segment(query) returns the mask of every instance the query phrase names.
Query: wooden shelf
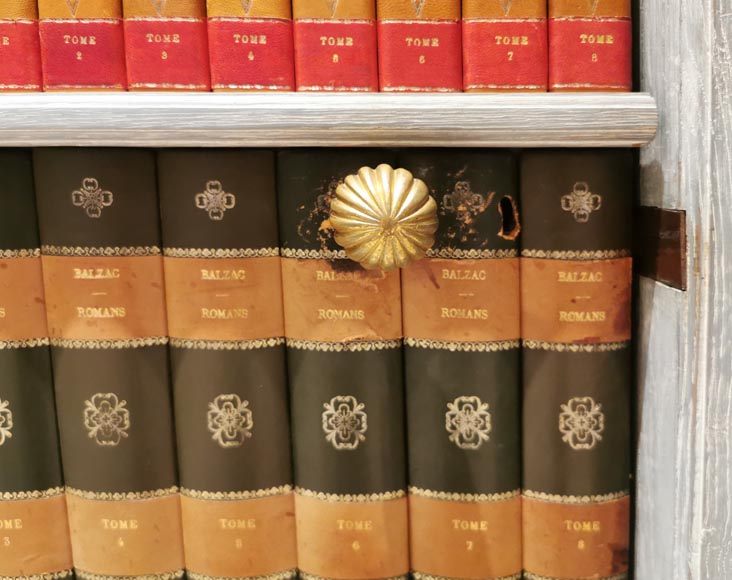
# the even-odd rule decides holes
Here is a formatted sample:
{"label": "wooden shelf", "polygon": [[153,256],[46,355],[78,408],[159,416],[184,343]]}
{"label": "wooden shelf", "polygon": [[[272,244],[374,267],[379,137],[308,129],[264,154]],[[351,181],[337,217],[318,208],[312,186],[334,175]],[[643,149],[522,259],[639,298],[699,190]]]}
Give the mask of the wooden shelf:
{"label": "wooden shelf", "polygon": [[650,142],[659,123],[655,101],[650,95],[637,93],[517,94],[396,94],[269,93],[50,93],[0,96],[0,146],[29,147],[34,146],[249,147],[362,146],[387,147],[636,147]]}

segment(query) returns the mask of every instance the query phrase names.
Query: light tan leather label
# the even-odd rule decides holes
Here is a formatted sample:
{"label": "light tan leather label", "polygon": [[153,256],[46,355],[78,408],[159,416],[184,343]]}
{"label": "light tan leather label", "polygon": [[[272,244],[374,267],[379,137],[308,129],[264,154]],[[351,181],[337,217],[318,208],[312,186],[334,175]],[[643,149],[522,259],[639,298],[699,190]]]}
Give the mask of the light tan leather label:
{"label": "light tan leather label", "polygon": [[547,13],[547,4],[546,0],[513,0],[509,1],[501,0],[463,0],[462,11],[463,20],[482,18],[492,19],[519,18],[545,18]]}
{"label": "light tan leather label", "polygon": [[118,19],[122,18],[122,0],[38,0],[38,8],[40,19],[95,19],[99,18]]}
{"label": "light tan leather label", "polygon": [[46,296],[49,333],[52,338],[114,340],[167,335],[162,260],[161,256],[129,257],[72,257],[42,256]]}
{"label": "light tan leather label", "polygon": [[409,500],[411,557],[412,569],[423,574],[445,577],[478,579],[485,578],[502,578],[521,573],[522,563],[521,534],[521,500],[519,496],[504,501],[490,502],[455,502],[410,495]]}
{"label": "light tan leather label", "polygon": [[628,570],[630,499],[626,497],[617,501],[591,505],[574,505],[544,502],[523,497],[524,570],[537,575],[555,578],[603,578],[616,576]]}
{"label": "light tan leather label", "polygon": [[0,3],[0,19],[37,19],[37,4],[35,0],[5,0]]}
{"label": "light tan leather label", "polygon": [[376,18],[376,11],[375,0],[293,0],[293,13],[295,19],[335,19],[339,20],[362,19],[370,19],[372,20]]}
{"label": "light tan leather label", "polygon": [[286,336],[292,339],[330,342],[349,341],[394,340],[402,337],[401,318],[400,280],[399,272],[366,271],[347,260],[290,259],[284,258],[282,264]]}
{"label": "light tan leather label", "polygon": [[427,258],[414,263],[402,271],[402,284],[404,333],[406,337],[432,340],[468,342],[514,340],[520,338],[519,259],[491,259],[457,260]]}
{"label": "light tan leather label", "polygon": [[75,567],[94,574],[121,576],[137,576],[181,570],[184,566],[181,530],[180,499],[176,493],[165,497],[141,500],[118,500],[110,501],[85,499],[74,495],[68,495],[69,520]]}
{"label": "light tan leather label", "polygon": [[206,18],[206,0],[167,0],[163,2],[152,0],[123,0],[123,10],[125,18],[141,17],[156,18],[166,18],[181,17],[202,18]]}
{"label": "light tan leather label", "polygon": [[238,501],[210,501],[181,496],[186,565],[188,570],[196,574],[217,577],[239,578],[269,575],[297,568],[294,493],[276,496]]}
{"label": "light tan leather label", "polygon": [[276,18],[287,19],[291,18],[291,4],[290,0],[252,0],[248,3],[240,0],[208,0],[207,5],[207,13],[209,18],[222,17],[263,18]]}
{"label": "light tan leather label", "polygon": [[522,337],[527,340],[566,343],[622,342],[630,339],[630,323],[632,268],[632,258],[597,261],[570,261],[521,258]]}
{"label": "light tan leather label", "polygon": [[550,0],[549,5],[549,16],[554,18],[561,17],[631,17],[631,0]]}
{"label": "light tan leather label", "polygon": [[284,322],[282,308],[282,287],[280,259],[276,257],[219,259],[178,258],[164,257],[164,263],[169,333],[171,337],[178,338],[210,340],[251,340],[284,336]]}
{"label": "light tan leather label", "polygon": [[377,9],[379,20],[390,19],[417,20],[421,19],[428,20],[459,20],[461,17],[461,0],[377,0]]}
{"label": "light tan leather label", "polygon": [[298,554],[299,568],[306,573],[327,578],[337,578],[345,580],[363,580],[389,578],[406,574],[409,570],[407,498],[376,502],[353,503],[345,502],[332,502],[296,495],[296,504]]}
{"label": "light tan leather label", "polygon": [[69,569],[73,566],[69,538],[65,497],[59,495],[54,497],[30,500],[0,501],[0,569],[0,577],[22,577],[35,576]]}
{"label": "light tan leather label", "polygon": [[20,340],[34,338],[42,338],[47,336],[47,329],[43,280],[40,257],[0,259],[0,341]]}

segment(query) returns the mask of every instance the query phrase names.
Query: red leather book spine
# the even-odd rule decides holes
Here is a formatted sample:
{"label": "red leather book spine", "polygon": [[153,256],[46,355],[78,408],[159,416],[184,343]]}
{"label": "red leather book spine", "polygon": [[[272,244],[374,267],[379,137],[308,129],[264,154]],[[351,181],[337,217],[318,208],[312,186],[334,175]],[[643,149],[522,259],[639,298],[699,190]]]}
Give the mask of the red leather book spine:
{"label": "red leather book spine", "polygon": [[37,8],[35,3],[21,0],[5,0],[0,6],[0,91],[42,91],[42,81]]}
{"label": "red leather book spine", "polygon": [[298,91],[331,91],[364,92],[378,91],[377,45],[374,0],[293,0],[296,84]]}
{"label": "red leather book spine", "polygon": [[123,0],[128,85],[131,90],[180,90],[209,91],[211,87],[209,67],[205,0]]}
{"label": "red leather book spine", "polygon": [[523,91],[547,91],[548,73],[546,2],[542,0],[463,0],[463,59],[464,87],[466,92]]}
{"label": "red leather book spine", "polygon": [[630,0],[549,0],[549,90],[557,91],[630,91],[632,87],[632,26],[630,14]]}
{"label": "red leather book spine", "polygon": [[38,0],[40,40],[44,90],[123,90],[127,89],[124,53],[124,37],[121,20],[121,0]]}
{"label": "red leather book spine", "polygon": [[235,90],[256,90],[291,91],[295,89],[293,34],[290,1],[286,0],[251,0],[239,3],[228,0],[208,0],[208,30],[212,87],[214,91]]}
{"label": "red leather book spine", "polygon": [[379,65],[380,87],[383,92],[460,92],[462,88],[461,0],[377,0],[378,14]]}

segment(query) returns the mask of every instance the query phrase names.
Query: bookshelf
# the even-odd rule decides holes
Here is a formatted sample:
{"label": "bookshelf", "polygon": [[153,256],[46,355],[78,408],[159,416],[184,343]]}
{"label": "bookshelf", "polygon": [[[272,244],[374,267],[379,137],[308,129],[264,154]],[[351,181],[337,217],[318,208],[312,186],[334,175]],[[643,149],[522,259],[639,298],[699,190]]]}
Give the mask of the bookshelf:
{"label": "bookshelf", "polygon": [[233,146],[282,147],[292,146],[589,147],[640,147],[639,204],[686,211],[688,238],[687,291],[681,291],[640,275],[636,287],[636,461],[634,577],[639,580],[718,580],[730,577],[732,536],[732,415],[730,334],[732,330],[732,272],[729,254],[732,243],[732,21],[729,1],[691,3],[680,0],[635,0],[637,87],[644,92],[628,94],[388,95],[287,94],[58,94],[0,95],[0,147],[69,146]]}
{"label": "bookshelf", "polygon": [[48,146],[233,147],[377,146],[382,147],[635,147],[648,143],[657,131],[658,115],[654,99],[648,94],[633,93],[623,94],[411,94],[238,93],[50,93],[0,97],[0,145],[17,147]]}

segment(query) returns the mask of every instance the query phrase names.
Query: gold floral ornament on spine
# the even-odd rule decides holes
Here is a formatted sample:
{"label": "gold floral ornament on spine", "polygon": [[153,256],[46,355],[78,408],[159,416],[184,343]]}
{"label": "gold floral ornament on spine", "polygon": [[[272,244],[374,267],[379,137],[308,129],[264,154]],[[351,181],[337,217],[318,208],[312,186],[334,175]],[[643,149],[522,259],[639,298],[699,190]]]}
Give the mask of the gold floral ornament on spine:
{"label": "gold floral ornament on spine", "polygon": [[335,232],[335,241],[344,248],[347,257],[359,263],[366,269],[379,269],[387,271],[406,266],[413,261],[423,258],[428,250],[433,246],[438,225],[436,202],[429,194],[426,184],[404,169],[393,169],[390,165],[383,164],[374,169],[366,167],[359,169],[358,174],[348,176],[343,184],[337,187],[335,197],[331,204],[330,222]]}

